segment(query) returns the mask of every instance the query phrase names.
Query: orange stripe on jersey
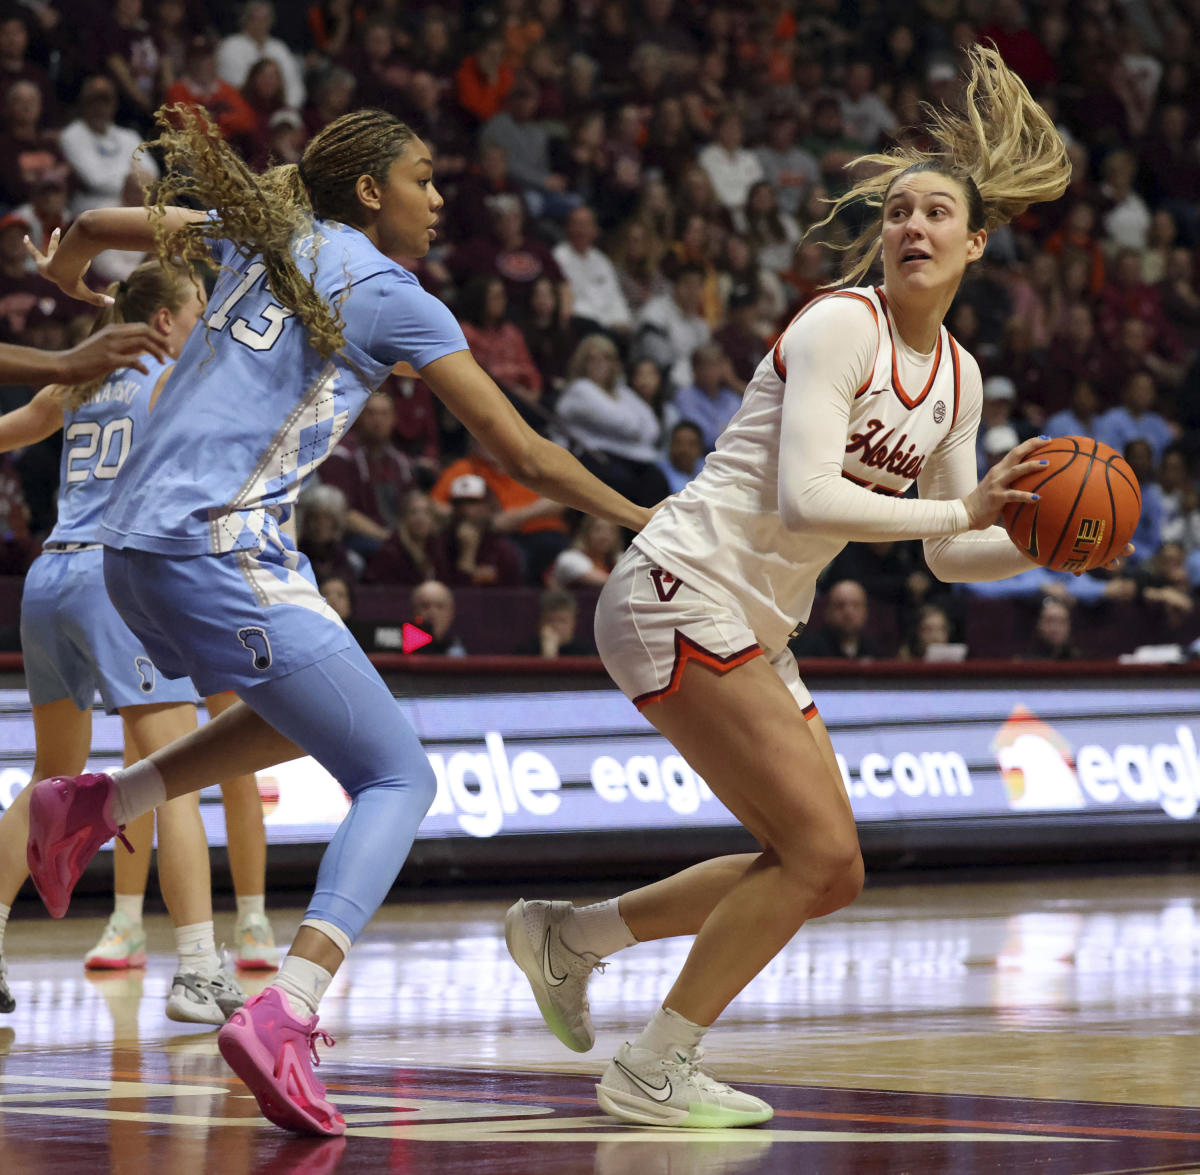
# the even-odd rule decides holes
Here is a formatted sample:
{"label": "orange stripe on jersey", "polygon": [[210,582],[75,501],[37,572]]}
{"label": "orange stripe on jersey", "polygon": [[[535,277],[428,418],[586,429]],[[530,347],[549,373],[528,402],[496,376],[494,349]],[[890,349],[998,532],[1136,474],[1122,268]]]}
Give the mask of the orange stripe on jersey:
{"label": "orange stripe on jersey", "polygon": [[[819,302],[831,297],[844,297],[853,298],[862,302],[870,309],[878,331],[878,314],[874,305],[868,297],[849,291],[836,291],[829,294],[821,295],[806,304],[790,321],[773,348],[772,359],[775,372],[781,380],[786,380],[786,367],[783,360],[781,348],[782,339],[787,330],[807,311]],[[869,389],[874,371],[874,362],[866,381],[855,393],[856,399]]]}
{"label": "orange stripe on jersey", "polygon": [[810,720],[813,718],[819,716],[815,702],[810,702],[810,704],[802,709],[802,714],[805,720]]}
{"label": "orange stripe on jersey", "polygon": [[953,367],[953,408],[951,428],[956,424],[960,403],[960,388],[961,364],[958,347],[952,335],[947,331],[947,335],[950,345],[950,350]]}
{"label": "orange stripe on jersey", "polygon": [[892,343],[892,379],[893,389],[903,405],[910,410],[922,403],[934,383],[939,370],[943,347],[942,332],[939,328],[937,345],[934,357],[933,367],[926,384],[918,396],[911,398],[901,384],[898,367],[896,347],[890,318],[887,314],[887,300],[881,288],[877,287],[876,291],[884,310],[890,339]]}
{"label": "orange stripe on jersey", "polygon": [[672,670],[668,683],[664,688],[635,697],[632,702],[640,710],[651,703],[660,701],[679,690],[683,672],[688,662],[695,661],[723,674],[763,654],[762,648],[756,644],[724,657],[708,651],[677,630],[675,634],[675,656]]}

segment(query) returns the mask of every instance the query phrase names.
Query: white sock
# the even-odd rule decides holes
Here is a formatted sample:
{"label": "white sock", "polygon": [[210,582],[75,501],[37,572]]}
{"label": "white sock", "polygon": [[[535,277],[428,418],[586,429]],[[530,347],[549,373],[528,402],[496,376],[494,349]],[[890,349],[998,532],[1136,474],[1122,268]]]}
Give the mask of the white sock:
{"label": "white sock", "polygon": [[275,979],[270,985],[282,992],[291,1011],[298,1019],[307,1020],[317,1013],[319,1004],[332,980],[332,974],[317,964],[299,956],[287,955],[282,962]]}
{"label": "white sock", "polygon": [[11,912],[11,906],[0,903],[0,954],[3,954],[3,949],[4,937],[9,916]]}
{"label": "white sock", "polygon": [[561,935],[565,946],[578,954],[590,953],[600,958],[604,958],[637,942],[619,912],[617,898],[574,909],[571,916],[562,924]]}
{"label": "white sock", "polygon": [[121,913],[134,924],[140,924],[143,919],[144,894],[129,894],[115,893],[114,898],[114,913]]}
{"label": "white sock", "polygon": [[666,1007],[659,1009],[633,1044],[634,1048],[649,1050],[657,1056],[664,1057],[675,1051],[690,1053],[700,1042],[707,1030],[705,1026],[698,1025]]}
{"label": "white sock", "polygon": [[174,928],[178,958],[178,969],[182,972],[195,972],[207,976],[215,975],[221,965],[220,957],[216,951],[213,921],[208,921]]}
{"label": "white sock", "polygon": [[265,894],[240,896],[236,896],[237,922],[241,922],[251,915],[265,916]]}
{"label": "white sock", "polygon": [[150,760],[144,759],[128,767],[113,773],[114,787],[112,814],[114,821],[119,825],[127,824],[147,812],[152,811],[166,801],[165,783],[156,766]]}

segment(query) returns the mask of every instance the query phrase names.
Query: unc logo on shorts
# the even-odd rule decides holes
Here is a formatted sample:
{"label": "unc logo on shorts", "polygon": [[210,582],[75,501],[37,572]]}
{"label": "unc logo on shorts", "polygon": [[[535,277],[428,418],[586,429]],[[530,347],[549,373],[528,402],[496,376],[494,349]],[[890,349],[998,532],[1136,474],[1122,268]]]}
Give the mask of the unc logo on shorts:
{"label": "unc logo on shorts", "polygon": [[249,626],[239,629],[237,635],[241,643],[253,656],[253,664],[256,669],[264,670],[270,667],[272,663],[272,654],[268,638],[263,627]]}
{"label": "unc logo on shorts", "polygon": [[154,691],[156,682],[156,670],[149,658],[142,656],[135,657],[134,664],[140,679],[139,688],[144,693],[150,693]]}

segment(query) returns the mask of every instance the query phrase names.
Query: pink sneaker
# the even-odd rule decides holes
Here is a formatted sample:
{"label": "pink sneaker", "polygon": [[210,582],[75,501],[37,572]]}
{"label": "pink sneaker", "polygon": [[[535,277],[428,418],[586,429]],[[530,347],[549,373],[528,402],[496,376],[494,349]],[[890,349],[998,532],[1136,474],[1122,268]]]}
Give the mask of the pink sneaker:
{"label": "pink sneaker", "polygon": [[66,915],[73,889],[83,871],[101,846],[116,835],[131,853],[133,848],[122,835],[123,825],[118,827],[112,819],[113,780],[106,774],[87,774],[75,777],[51,777],[34,785],[30,801],[27,863],[32,879],[50,914],[57,919]]}
{"label": "pink sneaker", "polygon": [[223,1057],[254,1095],[265,1118],[284,1129],[298,1133],[337,1136],[345,1133],[345,1119],[325,1097],[326,1089],[316,1078],[312,1067],[320,1063],[315,1049],[318,1036],[328,1048],[336,1042],[325,1032],[317,1030],[317,1015],[304,1022],[293,1015],[282,991],[269,986],[235,1012],[217,1034],[218,1046]]}

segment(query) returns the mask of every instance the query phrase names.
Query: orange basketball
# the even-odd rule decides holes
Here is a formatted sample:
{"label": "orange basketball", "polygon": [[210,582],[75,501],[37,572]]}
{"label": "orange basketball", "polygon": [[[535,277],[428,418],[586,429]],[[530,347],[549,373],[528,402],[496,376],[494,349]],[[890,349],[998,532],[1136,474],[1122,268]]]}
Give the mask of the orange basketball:
{"label": "orange basketball", "polygon": [[1067,436],[1052,439],[1029,456],[1027,460],[1047,459],[1048,465],[1011,483],[1013,488],[1040,495],[1037,503],[1013,503],[1003,507],[1002,520],[1014,545],[1037,563],[1052,570],[1080,572],[1099,567],[1121,554],[1137,526],[1141,509],[1141,495],[1137,478],[1122,456],[1110,447],[1089,437]]}

